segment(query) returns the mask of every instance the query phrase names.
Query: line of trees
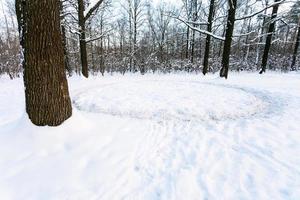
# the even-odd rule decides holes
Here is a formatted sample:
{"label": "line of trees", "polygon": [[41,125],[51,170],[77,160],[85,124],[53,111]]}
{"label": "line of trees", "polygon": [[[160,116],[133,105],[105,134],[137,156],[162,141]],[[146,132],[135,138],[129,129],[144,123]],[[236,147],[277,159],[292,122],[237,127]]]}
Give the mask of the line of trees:
{"label": "line of trees", "polygon": [[[262,74],[267,69],[284,71],[295,70],[299,67],[298,51],[299,41],[300,2],[296,0],[289,10],[286,5],[279,9],[286,0],[238,0],[205,1],[197,0],[182,0],[181,6],[175,6],[162,2],[156,5],[146,0],[124,0],[119,3],[100,0],[91,4],[89,0],[60,0],[61,31],[63,39],[65,60],[65,67],[69,75],[75,74],[81,74],[87,78],[89,74],[121,72],[139,72],[143,74],[147,72],[194,71],[203,73],[220,71],[220,76],[227,78],[229,70],[259,70]],[[17,35],[15,29],[13,11],[7,9],[5,30],[0,37],[0,73],[7,73],[12,77],[18,76],[21,69],[19,60]],[[12,23],[7,22],[10,16]]]}
{"label": "line of trees", "polygon": [[[258,70],[263,74],[267,68],[274,70],[296,70],[299,66],[298,52],[300,36],[300,0],[295,1],[290,9],[279,9],[286,0],[275,0],[271,2],[267,0],[223,0],[219,1],[183,0],[180,8],[162,2],[158,5],[154,5],[150,2],[145,0],[124,0],[116,6],[113,2],[101,0],[93,1],[93,5],[89,0],[16,0],[7,4],[8,12],[4,12],[5,26],[0,38],[0,74],[7,73],[13,78],[23,71],[26,97],[26,109],[30,119],[34,124],[55,126],[60,124],[72,115],[72,111],[67,82],[66,75],[81,74],[87,78],[91,74],[138,72],[142,74],[149,72],[161,72],[182,71],[207,73],[219,71],[221,77],[227,78],[229,70]],[[19,41],[24,51],[19,50]],[[14,25],[17,18],[18,26]]]}

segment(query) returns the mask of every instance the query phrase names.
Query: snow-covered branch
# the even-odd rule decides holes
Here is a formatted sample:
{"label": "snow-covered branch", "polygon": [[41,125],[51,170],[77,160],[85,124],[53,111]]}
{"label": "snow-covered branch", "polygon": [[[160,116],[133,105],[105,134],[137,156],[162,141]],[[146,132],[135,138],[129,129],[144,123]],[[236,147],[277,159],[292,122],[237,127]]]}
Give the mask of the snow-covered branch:
{"label": "snow-covered branch", "polygon": [[84,19],[85,21],[89,19],[93,13],[93,12],[97,10],[100,5],[102,4],[103,0],[99,0],[94,4],[93,4],[89,7],[87,9],[84,14]]}
{"label": "snow-covered branch", "polygon": [[[191,29],[197,32],[199,32],[203,34],[209,35],[214,38],[220,40],[224,41],[225,39],[225,38],[214,34],[211,32],[209,32],[205,30],[198,28],[197,28],[193,26],[188,22],[178,17],[171,16],[171,17],[180,21],[190,28]],[[203,24],[203,25],[207,24],[206,22],[204,23],[197,23],[199,24]]]}
{"label": "snow-covered branch", "polygon": [[274,2],[274,3],[269,5],[262,9],[256,12],[252,13],[248,15],[242,16],[244,17],[236,18],[235,21],[237,21],[246,19],[251,18],[263,12],[268,9],[277,5],[279,5],[285,2],[287,0],[280,0],[282,1]]}
{"label": "snow-covered branch", "polygon": [[249,33],[244,33],[236,35],[233,35],[233,37],[242,37],[247,36],[251,34],[256,33],[256,31],[252,30],[254,31],[247,32]]}
{"label": "snow-covered branch", "polygon": [[92,42],[100,39],[106,36],[107,34],[108,33],[112,30],[109,30],[104,33],[97,36],[95,36],[92,38],[87,38],[85,39],[86,43]]}

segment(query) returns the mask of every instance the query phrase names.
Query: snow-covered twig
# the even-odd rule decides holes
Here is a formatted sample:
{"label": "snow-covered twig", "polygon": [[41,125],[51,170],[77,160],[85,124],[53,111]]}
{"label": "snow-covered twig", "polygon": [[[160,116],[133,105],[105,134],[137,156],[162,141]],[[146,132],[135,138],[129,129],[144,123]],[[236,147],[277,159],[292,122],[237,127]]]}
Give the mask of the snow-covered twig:
{"label": "snow-covered twig", "polygon": [[173,16],[169,16],[171,17],[178,20],[182,22],[191,29],[197,32],[203,33],[204,34],[209,35],[214,38],[220,40],[224,41],[225,39],[225,38],[214,34],[211,32],[209,32],[205,30],[198,28],[196,28],[190,24],[186,21],[178,17]]}
{"label": "snow-covered twig", "polygon": [[99,35],[92,38],[87,38],[85,39],[86,43],[92,42],[98,40],[102,38],[106,35],[108,34],[106,33],[108,33],[112,30],[108,30],[108,31],[104,33]]}
{"label": "snow-covered twig", "polygon": [[280,0],[282,1],[274,2],[274,3],[269,5],[262,9],[258,11],[242,17],[234,19],[237,21],[242,20],[249,18],[251,18],[263,12],[268,9],[277,5],[279,5],[286,1],[287,0]]}
{"label": "snow-covered twig", "polygon": [[256,33],[256,31],[252,30],[254,31],[251,31],[247,33],[240,34],[236,35],[233,35],[233,37],[240,37],[247,36],[253,33]]}

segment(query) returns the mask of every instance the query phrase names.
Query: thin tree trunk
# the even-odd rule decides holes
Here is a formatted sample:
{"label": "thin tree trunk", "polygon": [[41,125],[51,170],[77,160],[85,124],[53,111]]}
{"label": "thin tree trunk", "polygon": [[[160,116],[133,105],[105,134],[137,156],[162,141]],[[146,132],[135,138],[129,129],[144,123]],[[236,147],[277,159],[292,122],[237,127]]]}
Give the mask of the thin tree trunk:
{"label": "thin tree trunk", "polygon": [[186,38],[187,36],[186,41],[186,53],[185,58],[188,59],[189,57],[189,36],[190,38],[189,34],[190,30],[188,26],[187,28],[187,32],[186,35],[187,33]]}
{"label": "thin tree trunk", "polygon": [[133,50],[133,43],[132,39],[133,41],[132,33],[133,35],[132,26],[132,4],[131,0],[128,0],[129,6],[128,15],[129,13],[129,60],[130,68],[130,72],[134,71],[133,68],[133,58],[132,60],[133,54],[132,56]]}
{"label": "thin tree trunk", "polygon": [[132,52],[133,60],[133,67],[135,71],[136,68],[137,60],[136,56],[137,44],[137,17],[135,12],[134,21],[134,28],[133,43],[133,54]]}
{"label": "thin tree trunk", "polygon": [[16,0],[15,3],[15,7],[17,19],[18,24],[19,38],[21,46],[24,48],[25,44],[24,46],[25,35],[26,31],[25,21],[24,21],[26,16],[25,5],[25,0]]}
{"label": "thin tree trunk", "polygon": [[227,80],[229,67],[230,56],[230,52],[231,48],[232,38],[234,27],[235,19],[235,15],[237,3],[237,0],[229,0],[229,6],[227,24],[225,38],[224,46],[223,51],[222,63],[222,67],[220,73],[220,77],[225,77]]}
{"label": "thin tree trunk", "polygon": [[93,71],[92,72],[93,76],[95,73],[96,75],[97,69],[95,62],[95,58],[94,53],[95,55],[94,51],[95,53],[93,42],[91,42],[90,45],[91,56],[92,66]]}
{"label": "thin tree trunk", "polygon": [[[272,39],[273,33],[275,29],[275,23],[274,19],[277,17],[277,13],[279,6],[279,4],[276,4],[273,8],[272,12],[271,21],[271,22],[268,29],[268,34],[266,40],[266,42],[262,59],[262,64],[260,74],[264,73],[266,70],[266,68],[268,60],[268,55],[270,50]],[[281,1],[279,0],[275,0],[275,2]]]}
{"label": "thin tree trunk", "polygon": [[72,71],[69,63],[69,59],[67,45],[66,31],[64,23],[64,18],[63,3],[64,2],[60,1],[60,13],[61,19],[60,17],[61,31],[63,45],[65,64],[65,68],[67,71],[70,76],[72,73]]}
{"label": "thin tree trunk", "polygon": [[294,68],[296,61],[297,54],[300,42],[300,18],[299,20],[298,27],[298,31],[295,44],[294,49],[293,55],[292,59],[291,70],[295,70]]}
{"label": "thin tree trunk", "polygon": [[181,52],[180,57],[181,55],[181,60],[185,59],[184,58],[184,34],[182,34],[181,39]]}
{"label": "thin tree trunk", "polygon": [[[244,62],[245,60],[248,64],[248,59],[250,51],[250,45],[248,45],[249,35],[247,35],[245,40],[245,44],[247,45],[245,54],[244,55]],[[253,20],[249,19],[248,23],[247,32],[249,33],[251,30],[251,21]],[[252,8],[251,11],[249,12],[252,12]]]}
{"label": "thin tree trunk", "polygon": [[[57,0],[27,0],[20,11],[19,9],[21,5],[16,3],[17,13],[21,38],[25,38],[22,43],[24,50],[24,80],[25,90],[26,110],[31,121],[35,124],[41,126],[49,125],[50,126],[56,126],[61,124],[72,115],[71,101],[69,96],[68,87],[64,65],[64,60],[63,47],[60,30],[59,1]],[[25,28],[27,32],[23,32]]]}
{"label": "thin tree trunk", "polygon": [[190,59],[191,63],[194,63],[194,58],[195,44],[195,30],[192,30],[192,34],[191,49],[191,58]]}
{"label": "thin tree trunk", "polygon": [[[267,10],[264,11],[263,19],[260,31],[260,36],[261,34],[258,45],[257,44],[256,60],[256,64],[258,70],[259,68],[259,60],[261,49],[262,49],[260,45],[263,41],[264,37],[261,36],[264,34],[264,28],[266,21]],[[268,0],[265,0],[266,4],[265,6],[267,7],[268,5]]]}
{"label": "thin tree trunk", "polygon": [[[105,70],[104,61],[104,52],[103,47],[104,49],[103,44],[103,37],[101,37],[100,42],[100,71],[103,77],[104,75]],[[100,29],[100,33],[102,36],[103,32],[103,14],[101,16]]]}
{"label": "thin tree trunk", "polygon": [[78,0],[78,15],[79,25],[80,31],[79,29],[80,35],[79,39],[80,45],[80,52],[82,69],[82,73],[87,79],[88,77],[88,64],[87,57],[86,40],[86,31],[84,15],[84,1],[82,0]]}
{"label": "thin tree trunk", "polygon": [[[206,36],[205,52],[203,64],[203,68],[202,73],[205,75],[208,71],[208,65],[210,49],[211,36],[209,35]],[[214,6],[215,0],[210,0],[210,4],[208,20],[207,31],[210,32],[212,31],[212,23],[214,12]]]}
{"label": "thin tree trunk", "polygon": [[[195,21],[196,23],[198,16],[197,17],[198,12],[197,14],[198,9],[197,11],[198,5],[198,0],[193,0],[192,5],[192,19],[194,23],[193,22],[193,27],[196,28],[196,26]],[[194,59],[195,45],[195,30],[192,30],[192,34],[191,49],[191,63],[194,63]]]}

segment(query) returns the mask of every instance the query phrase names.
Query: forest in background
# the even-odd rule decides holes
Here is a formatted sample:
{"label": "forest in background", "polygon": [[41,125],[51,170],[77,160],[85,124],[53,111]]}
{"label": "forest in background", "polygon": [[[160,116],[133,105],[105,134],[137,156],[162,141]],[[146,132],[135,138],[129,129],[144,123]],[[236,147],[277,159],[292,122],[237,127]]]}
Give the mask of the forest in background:
{"label": "forest in background", "polygon": [[[161,72],[165,73],[177,71],[197,72],[218,72],[224,65],[228,65],[229,70],[240,71],[244,70],[259,71],[264,63],[264,57],[267,56],[267,70],[291,71],[299,68],[300,59],[297,53],[300,35],[300,1],[241,0],[237,1],[215,0],[206,1],[196,0],[184,0],[180,3],[175,4],[163,2],[155,3],[144,0],[124,0],[119,2],[103,1],[61,0],[60,4],[61,38],[64,44],[65,66],[68,75],[81,74],[85,76],[99,74],[119,72],[123,74],[129,72],[150,73]],[[1,1],[2,12],[0,43],[0,74],[8,74],[11,78],[18,77],[22,72],[22,54],[20,48],[18,29],[14,1]],[[225,35],[229,24],[234,24],[231,36]],[[228,61],[224,60],[224,54],[228,54]],[[266,48],[269,44],[269,49],[266,56]],[[232,37],[232,42],[227,40]],[[274,13],[275,8],[279,9]]]}

